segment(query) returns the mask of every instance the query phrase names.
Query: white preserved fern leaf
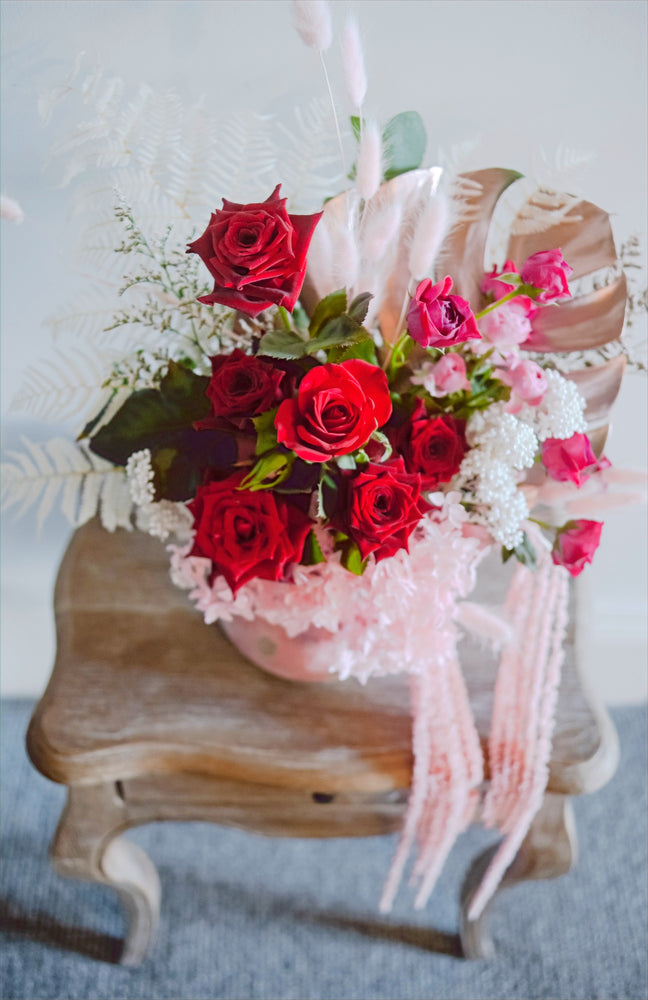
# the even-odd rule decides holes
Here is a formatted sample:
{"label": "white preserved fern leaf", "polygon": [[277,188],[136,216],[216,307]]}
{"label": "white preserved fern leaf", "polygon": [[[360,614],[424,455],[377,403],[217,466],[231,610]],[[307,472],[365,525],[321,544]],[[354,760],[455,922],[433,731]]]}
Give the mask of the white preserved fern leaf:
{"label": "white preserved fern leaf", "polygon": [[284,137],[277,150],[277,168],[284,184],[291,208],[296,210],[309,211],[321,206],[325,199],[335,193],[342,177],[338,142],[329,100],[313,99],[306,107],[295,107],[293,128],[288,128],[283,122],[277,122],[277,130]]}
{"label": "white preserved fern leaf", "polygon": [[78,349],[66,351],[57,350],[54,357],[28,367],[23,383],[11,403],[11,410],[25,412],[44,420],[59,421],[76,417],[94,407],[98,408],[105,393],[101,386],[110,372],[112,365],[121,357],[116,351],[91,353]]}
{"label": "white preserved fern leaf", "polygon": [[112,531],[116,527],[130,528],[131,502],[124,470],[113,466],[81,446],[63,438],[54,438],[41,445],[22,437],[24,452],[11,451],[1,466],[2,480],[2,508],[8,508],[19,505],[18,516],[38,503],[37,521],[39,529],[58,498],[61,502],[61,510],[74,527],[93,517],[100,508],[102,523]]}

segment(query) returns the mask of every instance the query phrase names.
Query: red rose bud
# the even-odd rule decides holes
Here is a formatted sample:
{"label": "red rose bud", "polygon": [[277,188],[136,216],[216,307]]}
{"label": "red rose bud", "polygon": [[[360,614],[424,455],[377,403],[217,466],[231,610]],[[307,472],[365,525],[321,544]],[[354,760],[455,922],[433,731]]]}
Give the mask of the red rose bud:
{"label": "red rose bud", "polygon": [[339,364],[324,364],[310,370],[300,383],[297,398],[284,400],[279,407],[275,420],[279,442],[307,461],[320,462],[351,453],[366,444],[373,432],[389,419],[392,409],[386,376],[382,369],[362,360],[353,359]]}
{"label": "red rose bud", "polygon": [[467,448],[465,438],[465,421],[456,419],[449,415],[428,417],[423,401],[418,399],[411,417],[398,430],[394,436],[394,444],[399,453],[403,456],[407,470],[420,475],[424,489],[429,490],[435,489],[439,484],[449,482],[458,471]]}
{"label": "red rose bud", "polygon": [[523,265],[521,275],[523,283],[540,290],[535,299],[540,302],[549,302],[559,298],[570,297],[570,293],[567,280],[568,276],[573,272],[573,268],[564,261],[561,249],[554,249],[546,251],[540,251],[530,256]]}
{"label": "red rose bud", "polygon": [[243,584],[254,578],[278,580],[283,577],[288,564],[299,561],[312,523],[305,513],[281,496],[269,490],[250,491],[237,489],[245,475],[242,470],[224,480],[211,482],[199,488],[195,499],[187,505],[194,518],[195,539],[190,555],[211,559],[213,566],[213,575],[221,574],[234,592]]}
{"label": "red rose bud", "polygon": [[544,441],[542,447],[542,461],[550,477],[561,482],[571,481],[579,487],[597,470],[610,466],[606,458],[600,464],[597,460],[590,442],[586,435],[581,433],[575,433],[571,438],[562,440],[551,438]]}
{"label": "red rose bud", "polygon": [[452,279],[448,276],[434,286],[429,278],[419,283],[414,297],[410,302],[407,314],[407,325],[410,336],[422,346],[442,348],[472,339],[481,339],[474,316],[468,302],[459,296],[448,294],[452,286]]}
{"label": "red rose bud", "polygon": [[409,536],[424,515],[431,507],[421,496],[421,478],[407,473],[401,458],[381,464],[369,464],[362,466],[358,472],[344,477],[341,489],[341,503],[332,521],[333,526],[345,532],[357,544],[363,561],[372,551],[377,562],[393,555],[401,548],[408,549]]}
{"label": "red rose bud", "polygon": [[219,418],[252,418],[274,407],[283,397],[282,387],[285,377],[285,372],[275,366],[269,361],[246,355],[238,348],[228,355],[219,355],[211,358],[212,374],[206,394],[211,403],[212,411],[210,416],[193,425],[198,429],[212,427]]}
{"label": "red rose bud", "polygon": [[322,213],[309,216],[288,215],[285,207],[286,199],[280,197],[280,184],[265,202],[242,205],[223,199],[223,208],[214,212],[204,233],[188,246],[188,252],[199,254],[215,281],[213,292],[198,299],[205,304],[220,303],[253,316],[274,304],[293,309],[302,287],[305,275],[307,252],[314,229]]}
{"label": "red rose bud", "polygon": [[579,576],[587,564],[592,562],[594,553],[599,545],[603,524],[599,522],[581,519],[567,522],[558,533],[552,551],[552,559],[555,564],[563,567],[574,577]]}

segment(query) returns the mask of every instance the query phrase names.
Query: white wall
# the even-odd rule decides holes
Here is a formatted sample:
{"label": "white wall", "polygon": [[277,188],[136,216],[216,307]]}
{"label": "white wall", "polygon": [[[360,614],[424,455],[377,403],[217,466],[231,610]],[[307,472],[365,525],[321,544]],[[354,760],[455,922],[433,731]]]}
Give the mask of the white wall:
{"label": "white wall", "polygon": [[[532,173],[542,147],[551,155],[564,146],[597,154],[582,181],[588,197],[613,213],[618,234],[646,233],[646,6],[642,0],[534,0],[520,5],[506,0],[362,0],[354,5],[364,33],[370,84],[369,107],[382,119],[412,107],[424,114],[430,140],[428,162],[458,144],[478,139],[461,163],[466,167],[501,165]],[[64,78],[78,51],[85,50],[134,87],[143,79],[160,89],[176,88],[188,102],[204,94],[212,107],[271,109],[323,88],[316,57],[296,40],[285,0],[126,2],[122,0],[4,0],[2,8],[2,189],[21,202],[27,217],[21,227],[2,223],[2,410],[9,444],[26,425],[7,412],[26,365],[39,356],[49,340],[42,319],[68,299],[83,270],[73,256],[76,224],[69,211],[69,192],[55,187],[54,173],[42,172],[49,144],[73,125],[64,108],[48,129],[41,128],[36,111],[36,95]],[[585,627],[588,667],[596,685],[610,703],[645,698],[646,629],[645,625],[646,553],[645,511],[629,509],[610,514],[596,562],[587,574],[591,610]],[[17,522],[9,514],[3,519],[2,650],[2,693],[37,695],[46,681],[54,651],[50,606],[53,575],[68,533],[63,521],[52,517],[38,537],[30,516]],[[646,382],[636,376],[628,378],[618,405],[608,455],[615,464],[640,468],[646,465]],[[335,18],[340,25],[347,4],[333,2]],[[29,434],[48,436],[51,429],[27,427]]]}

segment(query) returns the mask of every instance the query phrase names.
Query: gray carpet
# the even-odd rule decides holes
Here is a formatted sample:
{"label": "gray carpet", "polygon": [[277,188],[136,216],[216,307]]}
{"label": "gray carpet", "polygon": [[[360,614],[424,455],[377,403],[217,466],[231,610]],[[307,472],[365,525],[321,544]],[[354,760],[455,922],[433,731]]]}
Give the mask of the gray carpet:
{"label": "gray carpet", "polygon": [[63,803],[64,790],[37,775],[25,757],[24,734],[32,706],[22,701],[2,705],[2,911],[1,996],[7,998],[349,998],[498,998],[553,998],[641,1000],[647,996],[646,713],[642,707],[614,712],[622,743],[622,762],[615,778],[603,791],[575,801],[582,856],[577,867],[561,879],[518,886],[498,898],[491,926],[500,951],[492,963],[462,960],[456,931],[458,887],[472,857],[493,838],[475,827],[456,846],[424,915],[412,912],[405,898],[389,919],[378,918],[376,906],[394,846],[394,838],[319,841],[271,840],[204,824],[156,824],[130,833],[157,863],[163,887],[162,920],[154,955],[139,970],[125,970],[114,964],[124,924],[117,898],[109,889],[57,877],[48,866],[47,849]]}

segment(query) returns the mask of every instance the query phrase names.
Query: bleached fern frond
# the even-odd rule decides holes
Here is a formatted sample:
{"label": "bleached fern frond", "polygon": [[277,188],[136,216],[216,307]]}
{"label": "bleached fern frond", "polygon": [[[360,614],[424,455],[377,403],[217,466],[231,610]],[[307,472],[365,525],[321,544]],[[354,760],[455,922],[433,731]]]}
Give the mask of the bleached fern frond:
{"label": "bleached fern frond", "polygon": [[119,355],[114,351],[100,352],[96,350],[91,351],[77,349],[57,350],[53,356],[27,368],[24,380],[11,404],[11,409],[28,413],[45,421],[65,420],[85,414],[93,407],[98,410],[102,404],[104,393],[102,386]]}
{"label": "bleached fern frond", "polygon": [[207,186],[212,195],[212,202],[226,193],[229,200],[247,202],[265,199],[277,182],[276,150],[269,134],[269,118],[253,112],[229,114],[217,126],[217,154],[210,166]]}
{"label": "bleached fern frond", "polygon": [[116,298],[118,293],[118,285],[116,281],[113,287],[95,284],[77,294],[75,298],[62,306],[56,313],[46,318],[46,325],[50,328],[54,342],[63,337],[73,338],[79,342],[87,342],[100,335],[110,321],[114,311]]}
{"label": "bleached fern frond", "polygon": [[300,211],[312,211],[321,206],[324,200],[335,193],[339,188],[342,177],[339,148],[330,101],[320,98],[311,100],[306,106],[295,108],[292,128],[281,122],[277,122],[277,130],[284,140],[277,145],[277,169],[291,208]]}
{"label": "bleached fern frond", "polygon": [[18,516],[37,503],[37,521],[39,529],[58,499],[63,514],[73,526],[79,526],[99,512],[104,526],[111,531],[117,527],[132,528],[130,518],[132,504],[124,471],[94,455],[81,445],[73,443],[63,438],[54,438],[41,445],[22,437],[24,452],[10,451],[1,466],[2,482],[2,505],[4,509],[19,505]]}

